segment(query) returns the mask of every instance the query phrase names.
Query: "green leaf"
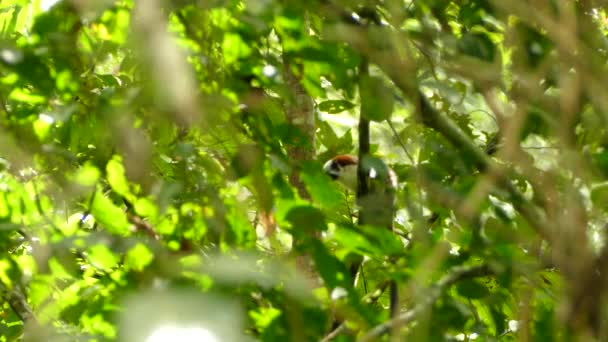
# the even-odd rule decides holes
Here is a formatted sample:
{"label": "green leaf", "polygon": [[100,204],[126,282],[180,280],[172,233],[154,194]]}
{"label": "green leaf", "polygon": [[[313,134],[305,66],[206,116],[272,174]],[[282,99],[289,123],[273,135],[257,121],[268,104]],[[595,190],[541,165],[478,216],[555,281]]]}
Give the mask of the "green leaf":
{"label": "green leaf", "polygon": [[264,333],[267,328],[271,326],[271,324],[281,316],[281,311],[275,308],[269,307],[268,308],[264,307],[259,307],[254,310],[249,311],[249,315],[253,321],[258,331]]}
{"label": "green leaf", "polygon": [[348,289],[352,288],[352,279],[348,270],[345,265],[334,256],[329,253],[325,246],[318,240],[312,240],[310,248],[312,252],[312,256],[318,271],[323,279],[326,286],[331,289],[335,289],[337,287],[341,287],[348,290]]}
{"label": "green leaf", "polygon": [[492,62],[494,60],[496,52],[495,53],[496,48],[494,44],[490,38],[486,34],[479,32],[467,33],[463,34],[461,38],[458,43],[458,47],[461,52],[470,56],[472,56],[488,62]]}
{"label": "green leaf", "polygon": [[118,156],[114,156],[107,164],[106,169],[108,182],[114,191],[122,196],[128,200],[132,202],[135,200],[134,196],[130,190],[128,181],[125,174],[125,169],[122,163],[122,159]]}
{"label": "green leaf", "polygon": [[133,270],[139,272],[143,271],[145,267],[151,263],[154,258],[154,254],[146,246],[141,243],[138,243],[128,251],[125,256],[124,263],[126,270]]}
{"label": "green leaf", "polygon": [[338,227],[335,231],[333,236],[334,240],[338,243],[338,245],[351,252],[356,252],[363,255],[378,255],[382,253],[382,251],[379,246],[375,245],[366,238],[357,228],[349,227]]}
{"label": "green leaf", "polygon": [[538,67],[547,57],[554,48],[551,40],[537,29],[526,23],[521,22],[516,25],[517,31],[523,41],[522,44],[526,54],[528,65],[532,67]]}
{"label": "green leaf", "polygon": [[401,253],[404,251],[404,245],[394,232],[388,229],[384,228],[384,229],[374,226],[361,226],[360,229],[370,242],[379,247],[381,254],[377,255],[378,257],[386,255],[393,255]]}
{"label": "green leaf", "polygon": [[92,186],[96,184],[99,179],[101,175],[100,170],[91,163],[88,162],[83,165],[74,173],[72,177],[73,181],[83,186]]}
{"label": "green leaf", "polygon": [[237,246],[245,248],[249,248],[255,246],[256,238],[255,231],[247,217],[244,213],[240,211],[235,208],[231,208],[226,215],[226,219],[230,227],[230,231],[234,236],[234,242]]}
{"label": "green leaf", "polygon": [[381,122],[390,118],[392,114],[394,105],[394,98],[393,91],[385,85],[384,80],[378,77],[372,76],[366,76],[361,79],[360,84],[361,106],[361,115],[371,121]]}
{"label": "green leaf", "polygon": [[119,260],[117,256],[106,246],[101,244],[96,245],[92,246],[87,254],[87,258],[93,266],[99,269],[103,270],[107,270],[112,268],[117,265]]}
{"label": "green leaf", "polygon": [[326,112],[330,114],[336,114],[354,108],[354,104],[348,101],[344,100],[330,100],[319,103],[318,107],[320,111]]}
{"label": "green leaf", "polygon": [[158,209],[156,205],[151,199],[147,198],[139,198],[134,204],[134,208],[137,214],[144,217],[156,217],[157,213],[158,213]]}
{"label": "green leaf", "polygon": [[556,331],[555,316],[556,316],[554,307],[550,305],[543,304],[539,304],[534,307],[536,312],[535,313],[536,318],[533,325],[534,337],[534,341],[555,341],[557,337],[555,333]]}
{"label": "green leaf", "polygon": [[452,297],[444,296],[444,300],[433,310],[434,326],[438,329],[446,330],[450,328],[461,329],[466,322],[472,315],[471,311],[462,303],[457,301]]}
{"label": "green leaf", "polygon": [[101,194],[101,189],[99,189],[94,193],[94,197],[92,203],[91,212],[95,218],[95,220],[105,227],[105,229],[114,234],[125,235],[129,233],[130,229],[130,224],[127,219],[126,214],[122,209],[117,206],[108,198]]}
{"label": "green leaf", "polygon": [[47,119],[43,118],[39,118],[32,123],[33,127],[33,129],[36,135],[41,142],[47,140],[48,137],[50,133],[53,126],[52,122],[49,122]]}
{"label": "green leaf", "polygon": [[[607,211],[608,209],[605,204],[608,203],[608,183],[604,183],[593,186],[591,192],[591,199],[595,206],[600,210]],[[606,165],[608,166],[608,162]],[[608,168],[605,169],[608,170]]]}
{"label": "green leaf", "polygon": [[224,34],[224,38],[221,46],[222,46],[223,57],[227,64],[231,64],[235,62],[241,58],[246,57],[250,55],[252,50],[250,46],[245,42],[239,34],[228,32]]}
{"label": "green leaf", "polygon": [[321,207],[330,209],[335,208],[341,205],[343,200],[343,194],[338,189],[330,178],[322,171],[322,167],[317,163],[310,162],[303,165],[301,172],[301,176],[302,180],[306,186],[309,193],[314,201],[320,204]]}
{"label": "green leaf", "polygon": [[233,158],[231,164],[232,167],[238,177],[244,177],[250,174],[256,169],[260,167],[264,157],[262,153],[257,145],[249,144],[251,145],[244,145],[240,146],[237,154]]}
{"label": "green leaf", "polygon": [[328,123],[324,121],[320,121],[317,126],[319,130],[317,134],[320,142],[329,149],[334,149],[339,143],[339,139],[332,127]]}
{"label": "green leaf", "polygon": [[478,281],[473,279],[467,279],[458,283],[457,288],[457,292],[464,297],[471,299],[477,299],[485,297],[489,295],[489,291],[485,285]]}
{"label": "green leaf", "polygon": [[505,332],[507,328],[507,322],[508,318],[505,313],[498,308],[494,306],[493,305],[490,309],[491,316],[495,326],[495,332],[496,336],[499,336]]}
{"label": "green leaf", "polygon": [[[595,153],[591,155],[592,160],[594,165],[600,172],[604,177],[608,177],[608,151],[601,150],[603,151],[596,153]],[[596,193],[596,199],[602,192],[602,190],[597,190],[600,191]]]}
{"label": "green leaf", "polygon": [[327,230],[324,214],[318,209],[311,206],[296,206],[287,212],[285,219],[292,224],[294,232],[300,233],[307,232],[315,232]]}
{"label": "green leaf", "polygon": [[42,104],[47,101],[44,96],[35,93],[31,91],[18,88],[15,88],[9,95],[9,99],[29,104],[31,105]]}

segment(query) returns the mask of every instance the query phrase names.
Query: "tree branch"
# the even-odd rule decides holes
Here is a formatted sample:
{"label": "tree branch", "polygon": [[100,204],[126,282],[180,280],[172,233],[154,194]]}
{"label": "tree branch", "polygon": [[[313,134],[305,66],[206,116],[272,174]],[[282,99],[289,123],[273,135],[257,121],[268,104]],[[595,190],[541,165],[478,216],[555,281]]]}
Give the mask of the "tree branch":
{"label": "tree branch", "polygon": [[407,324],[415,320],[423,312],[431,308],[434,304],[447,289],[456,283],[462,280],[490,275],[494,273],[488,265],[477,265],[479,266],[459,267],[453,268],[451,272],[442,278],[428,290],[424,300],[411,309],[375,327],[357,341],[362,342],[371,341],[391,331],[393,327]]}
{"label": "tree branch", "polygon": [[23,323],[32,323],[37,324],[38,322],[34,315],[33,311],[27,301],[24,294],[20,291],[17,285],[11,289],[6,288],[5,284],[0,284],[0,292],[4,300],[8,303],[11,308]]}

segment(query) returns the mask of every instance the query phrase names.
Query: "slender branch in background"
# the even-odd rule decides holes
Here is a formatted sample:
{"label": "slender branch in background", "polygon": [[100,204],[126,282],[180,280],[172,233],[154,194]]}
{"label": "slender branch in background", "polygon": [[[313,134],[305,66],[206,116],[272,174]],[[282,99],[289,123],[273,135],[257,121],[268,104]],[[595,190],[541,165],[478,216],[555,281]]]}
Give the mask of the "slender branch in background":
{"label": "slender branch in background", "polygon": [[16,285],[11,289],[6,288],[4,284],[0,284],[0,292],[3,298],[9,305],[22,322],[27,323],[33,323],[37,325],[38,322],[34,314],[32,309],[28,303],[26,298],[20,288]]}
{"label": "slender branch in background", "polygon": [[[361,199],[369,194],[368,182],[368,178],[363,165],[366,157],[368,157],[370,152],[370,124],[369,120],[365,118],[365,113],[363,113],[363,105],[361,105],[361,109],[359,115],[358,133],[359,141],[358,161],[357,170],[357,191],[356,195],[357,201],[361,206]],[[358,76],[360,85],[359,92],[361,95],[361,80],[364,78],[369,76],[369,65],[366,59],[364,57],[359,66],[359,72]],[[359,211],[358,225],[362,225],[366,223],[366,207],[362,206]],[[357,273],[360,264],[352,268],[353,272]],[[352,279],[356,279],[354,273]],[[365,101],[365,98],[360,101]]]}
{"label": "slender branch in background", "polygon": [[[360,207],[358,224],[361,226],[370,224],[385,227],[393,232],[394,206],[395,199],[393,185],[385,185],[392,183],[388,178],[391,176],[386,172],[385,179],[380,181],[384,183],[383,187],[371,186],[371,180],[369,174],[370,165],[366,165],[367,158],[370,157],[370,120],[365,116],[371,114],[365,112],[370,106],[364,102],[371,100],[361,95],[361,109],[359,119],[358,133],[359,137],[359,152],[357,170],[357,201]],[[396,281],[390,280],[390,317],[393,317],[398,311],[398,287]],[[369,65],[367,60],[364,56],[359,66],[359,94],[363,93],[363,80],[369,77]],[[361,264],[351,266],[351,272],[355,273],[359,269]]]}
{"label": "slender branch in background", "polygon": [[494,274],[488,265],[478,265],[480,266],[460,267],[453,268],[447,275],[442,278],[428,290],[428,294],[424,297],[424,301],[418,304],[412,309],[400,314],[394,318],[375,327],[357,341],[362,342],[372,341],[391,331],[394,326],[401,326],[407,324],[416,320],[420,314],[431,308],[434,304],[448,288],[460,281],[473,278],[486,276]]}
{"label": "slender branch in background", "polygon": [[414,159],[412,155],[409,152],[407,148],[395,128],[393,124],[390,120],[386,120],[386,121],[390,128],[395,138],[408,158],[411,164],[415,165]]}
{"label": "slender branch in background", "polygon": [[439,78],[436,71],[436,66],[430,53],[424,49],[421,45],[412,40],[412,44],[421,54],[427,62],[428,64],[434,79],[438,81],[439,81]]}
{"label": "slender branch in background", "polygon": [[[421,119],[424,124],[440,133],[473,162],[480,171],[487,172],[493,176],[497,185],[507,191],[514,206],[531,225],[541,237],[549,241],[552,240],[551,230],[543,218],[537,207],[527,199],[523,195],[511,182],[508,176],[513,175],[514,171],[508,170],[503,170],[481,149],[475,145],[471,139],[466,136],[463,131],[445,115],[433,108],[426,97],[421,93],[417,92],[418,100],[419,98]],[[409,85],[405,84],[402,81],[400,87],[404,91],[409,90]],[[398,75],[393,75],[398,79]]]}
{"label": "slender branch in background", "polygon": [[323,342],[328,342],[332,340],[346,330],[346,328],[347,328],[345,323],[341,323],[341,324],[327,335],[320,341]]}
{"label": "slender branch in background", "polygon": [[32,179],[32,184],[34,191],[35,197],[34,199],[35,205],[40,215],[49,226],[56,232],[62,235],[64,234],[61,230],[50,217],[49,218],[44,210],[43,210],[39,192],[37,184],[35,179]]}
{"label": "slender branch in background", "polygon": [[[389,287],[391,282],[389,281],[385,281],[380,284],[377,288],[370,292],[365,295],[361,300],[362,303],[371,304],[375,304],[381,297],[386,291]],[[347,328],[346,324],[347,323],[343,322],[339,325],[321,340],[321,342],[328,342],[330,341],[339,335],[344,332],[351,332]]]}
{"label": "slender branch in background", "polygon": [[[359,153],[358,158],[359,162],[357,172],[358,176],[357,199],[367,195],[369,191],[367,180],[367,176],[363,166],[365,158],[370,154],[370,124],[369,120],[365,118],[363,113],[360,114],[358,130],[359,140]],[[368,71],[368,63],[365,61],[360,64],[360,78],[363,75],[367,75]],[[360,213],[359,223],[362,224],[362,213]]]}

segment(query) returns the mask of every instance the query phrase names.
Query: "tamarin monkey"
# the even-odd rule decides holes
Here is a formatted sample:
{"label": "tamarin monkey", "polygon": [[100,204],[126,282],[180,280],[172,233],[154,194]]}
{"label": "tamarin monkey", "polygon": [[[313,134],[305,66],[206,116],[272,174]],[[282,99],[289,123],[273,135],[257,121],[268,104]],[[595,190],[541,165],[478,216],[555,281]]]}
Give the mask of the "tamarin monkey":
{"label": "tamarin monkey", "polygon": [[[358,199],[359,205],[365,206],[366,210],[365,224],[386,227],[392,231],[392,225],[394,214],[395,196],[395,190],[397,186],[397,177],[395,172],[378,159],[371,158],[363,162],[369,165],[362,165],[369,180],[369,193],[362,198]],[[359,162],[357,157],[350,155],[338,155],[324,163],[324,170],[332,179],[337,181],[351,191],[357,192],[358,186],[358,172]],[[395,281],[390,281],[390,305],[391,317],[394,317],[398,311],[398,289]],[[361,263],[361,262],[351,265],[351,274],[355,280]]]}

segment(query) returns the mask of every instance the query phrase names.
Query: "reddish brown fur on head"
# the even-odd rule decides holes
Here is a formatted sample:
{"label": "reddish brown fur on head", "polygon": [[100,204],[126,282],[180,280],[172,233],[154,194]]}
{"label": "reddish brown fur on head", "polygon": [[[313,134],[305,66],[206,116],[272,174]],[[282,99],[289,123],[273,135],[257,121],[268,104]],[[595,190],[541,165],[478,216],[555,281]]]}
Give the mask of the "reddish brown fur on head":
{"label": "reddish brown fur on head", "polygon": [[339,155],[333,158],[333,160],[341,166],[353,165],[357,164],[358,160],[357,157],[350,155]]}
{"label": "reddish brown fur on head", "polygon": [[350,155],[338,155],[328,161],[324,164],[324,170],[332,179],[337,180],[351,190],[356,191],[357,181],[357,167],[358,161],[357,157]]}

